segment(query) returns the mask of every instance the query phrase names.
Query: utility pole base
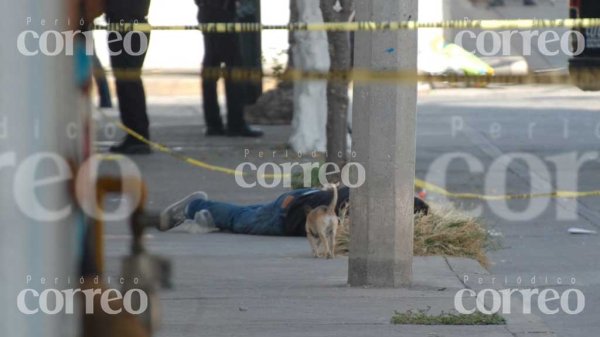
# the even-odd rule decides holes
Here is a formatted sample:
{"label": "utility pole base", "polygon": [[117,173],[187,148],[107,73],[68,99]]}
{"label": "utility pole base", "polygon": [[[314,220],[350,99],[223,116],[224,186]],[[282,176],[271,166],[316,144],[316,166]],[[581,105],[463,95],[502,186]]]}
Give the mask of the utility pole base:
{"label": "utility pole base", "polygon": [[[353,122],[354,130],[353,149],[357,154],[356,161],[364,165],[366,172],[366,183],[351,193],[352,208],[351,213],[352,218],[348,280],[351,286],[398,287],[412,285],[412,269],[414,225],[413,205],[416,146],[416,119],[417,83],[405,84],[357,84],[355,88]],[[417,71],[417,31],[405,31],[393,32],[356,32],[356,68],[380,71]],[[367,0],[356,2],[357,21],[390,21],[417,20],[418,0]]]}

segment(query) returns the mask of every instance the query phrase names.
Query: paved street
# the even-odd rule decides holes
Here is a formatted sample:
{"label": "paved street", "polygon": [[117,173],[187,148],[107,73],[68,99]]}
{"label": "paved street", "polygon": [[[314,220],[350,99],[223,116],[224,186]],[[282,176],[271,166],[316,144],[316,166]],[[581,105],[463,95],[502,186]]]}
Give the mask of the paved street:
{"label": "paved street", "polygon": [[[420,109],[418,175],[423,178],[431,162],[442,154],[453,151],[463,151],[475,155],[486,169],[503,153],[525,152],[534,155],[545,162],[551,178],[549,185],[556,186],[557,175],[569,178],[577,178],[578,191],[600,190],[600,163],[596,160],[583,164],[577,175],[576,168],[565,165],[560,171],[545,158],[575,152],[580,157],[587,152],[597,152],[600,144],[599,123],[600,94],[584,93],[568,87],[513,87],[492,90],[440,91],[422,99]],[[509,221],[489,210],[495,202],[485,205],[484,217],[490,228],[503,234],[503,248],[490,253],[493,263],[492,272],[500,279],[508,278],[508,287],[515,287],[517,277],[528,280],[537,275],[537,286],[567,289],[574,286],[557,287],[558,278],[565,280],[574,277],[577,282],[574,287],[582,290],[586,297],[586,310],[580,315],[571,316],[563,314],[542,317],[559,336],[593,336],[600,326],[595,308],[600,302],[597,290],[600,282],[598,236],[574,236],[567,233],[568,228],[575,227],[597,230],[600,225],[600,207],[597,198],[585,198],[574,202],[567,200],[552,200],[542,214],[528,221]],[[468,174],[465,165],[457,163],[450,167],[448,189],[454,191],[483,193],[483,174]],[[528,193],[534,173],[515,162],[509,168],[507,179],[508,193]],[[447,143],[452,137],[452,117],[464,118],[466,132],[459,133],[452,143]],[[576,220],[558,220],[557,209],[577,213]],[[522,211],[528,205],[528,201],[512,201],[511,209]],[[463,202],[463,208],[477,207],[478,203]],[[501,125],[502,131],[497,135],[495,124]],[[529,126],[536,122],[530,137]]]}
{"label": "paved street", "polygon": [[[597,160],[588,161],[577,170],[577,165],[564,163],[559,168],[552,161],[553,156],[567,156],[574,153],[580,158],[587,152],[597,153],[600,142],[600,96],[594,93],[584,93],[568,87],[516,87],[493,90],[461,90],[455,98],[450,91],[436,93],[422,100],[419,131],[433,133],[419,139],[420,148],[437,149],[452,130],[450,116],[459,116],[465,121],[465,132],[456,137],[464,137],[465,145],[472,144],[472,149],[458,149],[475,155],[489,174],[489,167],[501,154],[523,152],[532,154],[544,162],[549,174],[549,180],[542,171],[532,176],[523,163],[513,163],[509,169],[507,188],[510,193],[527,193],[535,179],[537,188],[556,187],[559,180],[574,180],[578,191],[600,190],[599,165]],[[573,277],[577,282],[574,287],[582,290],[586,297],[586,310],[580,315],[541,316],[559,336],[595,336],[600,326],[594,309],[600,301],[597,290],[600,280],[598,272],[598,236],[575,236],[567,234],[569,227],[597,230],[600,223],[598,198],[585,198],[577,200],[551,200],[543,213],[528,221],[508,221],[501,215],[496,214],[489,208],[499,202],[484,203],[484,217],[491,228],[503,234],[503,248],[490,253],[493,263],[492,272],[501,279],[506,278],[509,287],[514,287],[519,277],[526,281],[537,275],[536,282],[546,287],[561,288],[557,283]],[[476,8],[471,7],[466,1],[452,2],[451,13],[455,19],[470,18],[504,19],[519,18],[562,18],[568,14],[568,1],[538,1],[539,7],[521,7],[521,1],[507,1],[507,6],[488,10],[482,5]],[[483,174],[467,174],[465,164],[454,164],[448,185],[451,191],[476,191],[483,193]],[[543,55],[535,44],[526,58],[531,71],[566,70],[568,57],[562,53],[555,56]],[[422,150],[419,155],[420,176],[424,175],[429,164],[445,150],[436,153]],[[517,37],[511,40],[512,55],[523,55],[523,40]],[[525,201],[511,201],[512,210],[524,210],[529,204]],[[460,202],[465,208],[476,207],[481,203]],[[562,214],[577,215],[563,220]],[[441,119],[447,126],[438,127]],[[441,130],[441,135],[432,130]],[[572,286],[562,286],[563,290]]]}
{"label": "paved street", "polygon": [[[569,13],[568,0],[537,0],[538,6],[523,6],[521,0],[505,0],[506,6],[488,8],[486,0],[475,1],[469,0],[446,0],[445,5],[449,12],[448,17],[454,20],[462,20],[466,19],[475,20],[483,19],[492,20],[517,19],[561,19],[567,17]],[[522,36],[515,30],[505,30],[504,32],[512,32],[508,41],[503,40],[500,51],[490,56],[494,57],[511,56],[524,57],[528,64],[531,71],[566,70],[568,57],[565,53],[561,52],[554,55],[544,54],[539,47],[537,36],[547,30],[540,29],[529,32],[534,34]],[[469,51],[475,50],[477,55],[484,56],[481,51],[489,53],[493,52],[492,34],[481,35],[482,31],[475,30],[476,36],[484,41],[482,49],[476,48],[476,38],[465,37],[459,44]],[[455,42],[455,36],[462,30],[447,30],[446,34],[447,42]],[[558,50],[559,42],[548,44],[548,49],[554,51]],[[549,29],[557,32],[562,37],[567,29]],[[478,3],[475,7],[473,2]]]}

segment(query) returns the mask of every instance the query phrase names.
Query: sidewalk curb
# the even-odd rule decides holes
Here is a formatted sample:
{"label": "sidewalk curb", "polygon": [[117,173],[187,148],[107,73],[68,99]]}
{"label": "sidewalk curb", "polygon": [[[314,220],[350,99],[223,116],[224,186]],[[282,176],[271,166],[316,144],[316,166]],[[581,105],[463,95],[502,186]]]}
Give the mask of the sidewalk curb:
{"label": "sidewalk curb", "polygon": [[[532,314],[514,314],[510,315],[502,315],[506,320],[506,328],[514,337],[524,337],[533,335],[541,337],[559,337],[550,328],[543,323],[542,319],[536,315]],[[497,290],[503,289],[498,285],[483,285],[477,288],[476,283],[469,285],[464,282],[464,277],[467,276],[472,280],[482,277],[493,276],[475,260],[464,258],[446,258],[449,267],[456,275],[465,288],[477,291],[491,287]],[[523,303],[517,298],[511,298],[511,311],[518,312],[523,307]]]}

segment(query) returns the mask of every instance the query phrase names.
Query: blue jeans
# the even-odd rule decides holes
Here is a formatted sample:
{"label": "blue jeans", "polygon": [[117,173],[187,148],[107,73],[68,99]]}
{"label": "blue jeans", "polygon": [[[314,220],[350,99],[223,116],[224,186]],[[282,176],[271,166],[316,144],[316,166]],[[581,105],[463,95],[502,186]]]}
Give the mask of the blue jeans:
{"label": "blue jeans", "polygon": [[285,200],[290,196],[295,198],[317,192],[319,190],[309,189],[301,189],[292,191],[284,194],[277,198],[274,202],[262,205],[240,206],[227,203],[204,200],[198,200],[192,201],[187,207],[185,216],[189,219],[194,219],[195,214],[203,210],[209,211],[217,228],[239,234],[275,236],[286,236],[284,220],[290,205],[284,205]]}

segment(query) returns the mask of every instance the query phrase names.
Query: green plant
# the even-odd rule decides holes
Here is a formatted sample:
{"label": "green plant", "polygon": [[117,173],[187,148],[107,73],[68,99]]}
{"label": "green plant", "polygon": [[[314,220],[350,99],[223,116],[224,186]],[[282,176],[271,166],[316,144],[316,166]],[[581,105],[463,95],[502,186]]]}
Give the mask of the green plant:
{"label": "green plant", "polygon": [[467,215],[452,207],[446,206],[444,207],[432,207],[431,211],[428,215],[418,214],[415,219],[414,254],[418,256],[430,256],[437,255],[459,257],[466,257],[475,259],[485,267],[489,267],[489,261],[486,255],[486,249],[489,239],[487,231],[482,220]]}
{"label": "green plant", "polygon": [[406,325],[467,325],[471,326],[482,325],[502,325],[506,324],[506,320],[501,316],[497,314],[487,315],[480,312],[476,312],[472,314],[463,314],[442,312],[440,315],[429,315],[429,309],[415,312],[410,310],[404,313],[396,312],[392,318],[391,323],[393,324]]}

